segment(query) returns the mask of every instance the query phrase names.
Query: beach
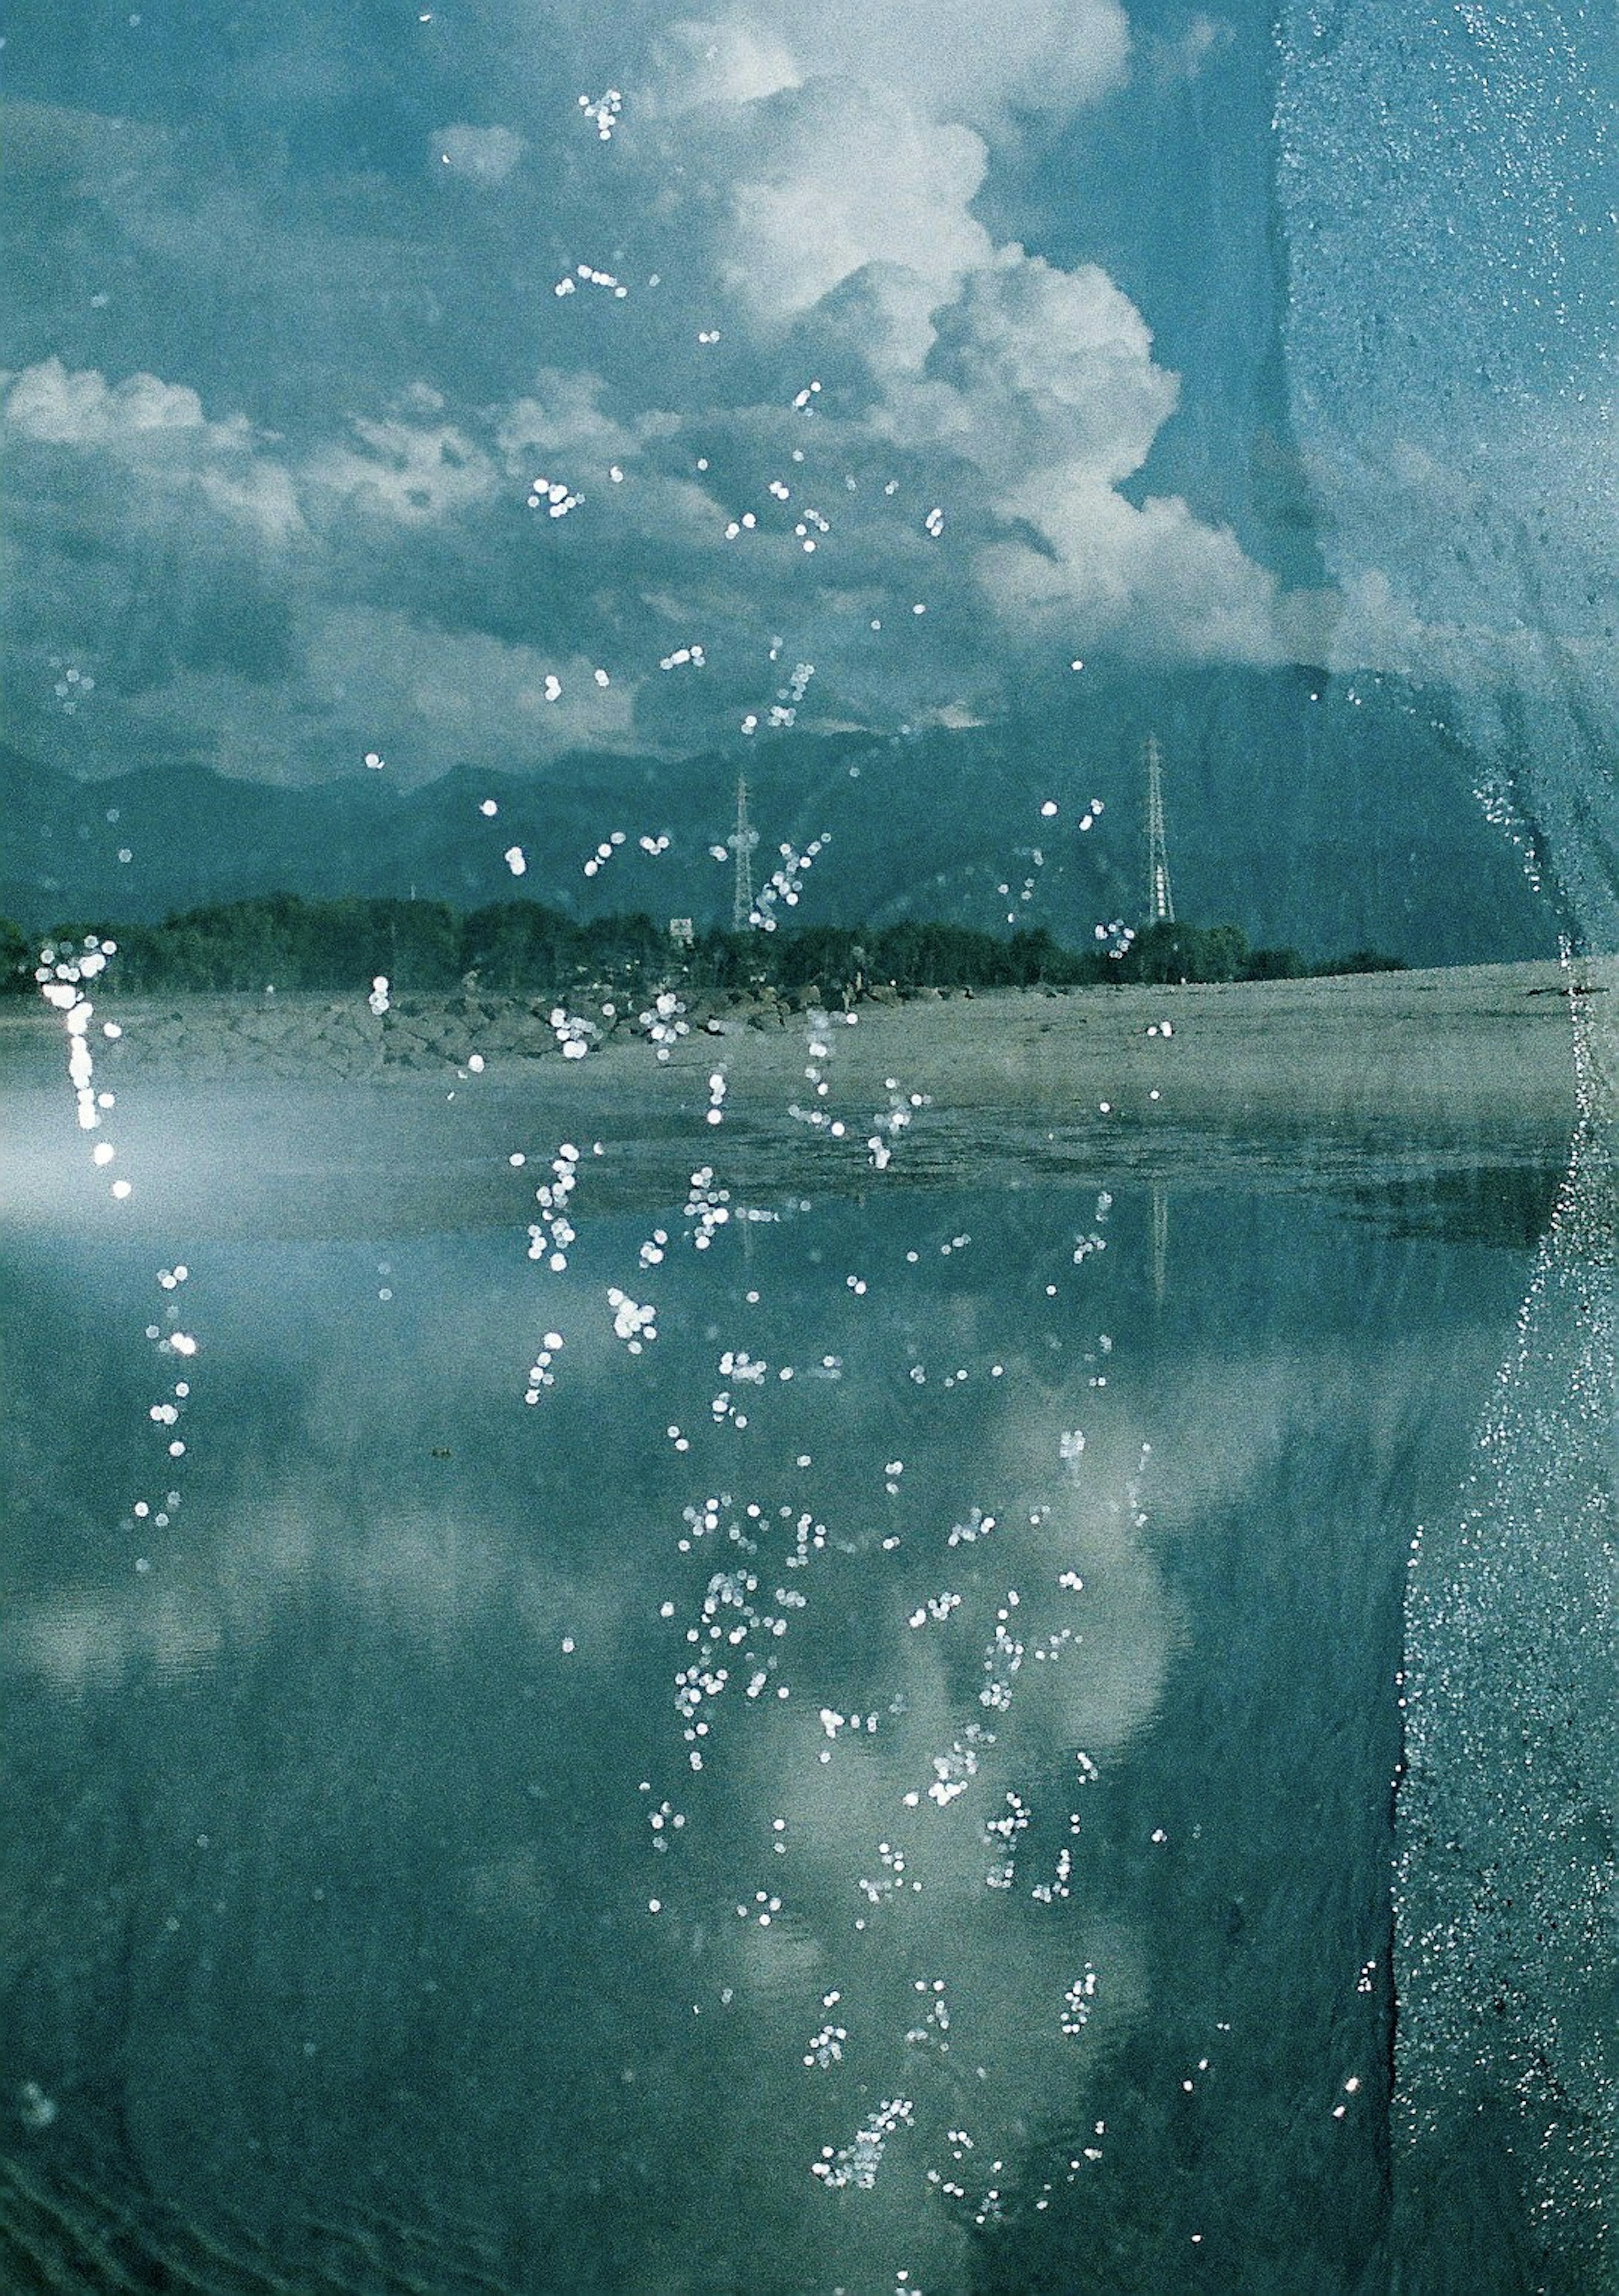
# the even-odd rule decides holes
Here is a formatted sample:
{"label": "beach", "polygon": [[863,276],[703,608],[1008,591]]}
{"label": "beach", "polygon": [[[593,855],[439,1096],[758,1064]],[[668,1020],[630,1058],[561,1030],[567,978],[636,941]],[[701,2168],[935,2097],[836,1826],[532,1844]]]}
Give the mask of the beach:
{"label": "beach", "polygon": [[[1577,1036],[1599,1081],[1613,1067],[1605,1018],[1619,962],[1605,959],[1206,986],[938,993],[828,1013],[779,1005],[678,1009],[656,1018],[660,1044],[635,1013],[601,1014],[600,997],[537,1010],[516,999],[403,997],[380,1014],[361,996],[121,997],[104,987],[90,1029],[97,1086],[115,1095],[101,1129],[149,1210],[287,1220],[410,1216],[408,1198],[425,1186],[439,1198],[454,1173],[467,1221],[514,1217],[533,1180],[511,1162],[588,1133],[599,1201],[653,1201],[683,1186],[699,1160],[750,1191],[1061,1175],[1204,1183],[1238,1170],[1268,1186],[1562,1165],[1578,1119]],[[104,1173],[83,1174],[60,1020],[30,1002],[0,1019],[0,1063],[12,1203],[65,1213],[108,1187]],[[601,1032],[569,1058],[563,1039],[582,1021]]]}

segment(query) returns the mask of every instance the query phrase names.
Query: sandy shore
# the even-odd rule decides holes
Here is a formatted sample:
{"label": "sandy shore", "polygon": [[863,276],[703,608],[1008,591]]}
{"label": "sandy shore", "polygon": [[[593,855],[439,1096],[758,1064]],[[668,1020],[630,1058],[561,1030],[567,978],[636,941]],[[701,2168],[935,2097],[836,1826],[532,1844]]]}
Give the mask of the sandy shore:
{"label": "sandy shore", "polygon": [[[659,1201],[707,1160],[752,1191],[870,1185],[879,1164],[902,1181],[964,1184],[1038,1174],[1212,1184],[1243,1174],[1275,1185],[1561,1165],[1577,1118],[1575,1030],[1584,1029],[1600,1070],[1619,1082],[1606,1008],[1619,1004],[1619,959],[1564,972],[1551,964],[1209,987],[985,993],[861,1006],[854,1015],[691,1011],[663,1060],[645,1032],[626,1021],[581,1059],[566,1059],[547,1021],[514,1004],[414,1000],[380,1018],[356,998],[193,999],[98,999],[92,1036],[98,1084],[115,1093],[103,1130],[151,1209],[226,1201],[280,1222],[443,1219],[446,1190],[465,1220],[519,1217],[534,1182],[509,1156],[552,1152],[562,1137],[602,1144],[593,1171],[599,1202]],[[61,1022],[36,1006],[0,1017],[0,1098],[9,1144],[1,1170],[14,1210],[65,1209],[63,1168],[90,1160],[74,1122]],[[68,1191],[105,1195],[101,1170]],[[722,1122],[707,1121],[723,1076]]]}
{"label": "sandy shore", "polygon": [[[889,1078],[948,1108],[1075,1120],[1108,1112],[1124,1123],[1157,1118],[1222,1127],[1430,1129],[1486,1137],[1495,1131],[1567,1132],[1574,1113],[1571,984],[1591,1013],[1619,986],[1619,960],[1601,960],[1568,977],[1551,963],[1282,982],[1062,991],[960,992],[830,1015],[824,1026],[798,1012],[696,1007],[676,1017],[682,1033],[664,1061],[629,1014],[606,1022],[592,1000],[570,1008],[603,1032],[584,1060],[564,1060],[547,1019],[515,999],[406,998],[384,1016],[371,1013],[363,996],[126,997],[103,989],[91,1037],[99,1070],[130,1087],[170,1079],[452,1078],[477,1054],[487,1077],[526,1077],[536,1088],[618,1106],[627,1095],[662,1111],[706,1106],[710,1071],[724,1069],[732,1103],[775,1106],[816,1095],[805,1070],[815,1064],[831,1098],[887,1105]],[[0,1086],[48,1082],[61,1055],[61,1023],[37,1004],[0,1007]],[[814,1061],[809,1047],[818,1030],[830,1051]],[[122,1030],[116,1044],[101,1036],[103,1017]]]}

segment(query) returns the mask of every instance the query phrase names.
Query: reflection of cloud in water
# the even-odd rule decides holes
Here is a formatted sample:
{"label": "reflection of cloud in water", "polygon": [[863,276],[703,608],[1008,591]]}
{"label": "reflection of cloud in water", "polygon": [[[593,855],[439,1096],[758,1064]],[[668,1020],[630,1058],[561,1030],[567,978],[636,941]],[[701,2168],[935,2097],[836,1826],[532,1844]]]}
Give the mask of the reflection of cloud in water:
{"label": "reflection of cloud in water", "polygon": [[372,1632],[391,1627],[453,1657],[458,1641],[480,1614],[508,1610],[520,1619],[539,1648],[578,1647],[583,1665],[609,1661],[618,1619],[632,1596],[621,1579],[589,1579],[503,1550],[499,1531],[478,1519],[450,1513],[382,1511],[357,1521],[320,1504],[316,1494],[293,1492],[262,1510],[247,1502],[212,1554],[188,1554],[158,1582],[142,1571],[117,1591],[61,1593],[16,1602],[0,1639],[0,1650],[12,1667],[67,1693],[110,1688],[138,1674],[161,1683],[196,1678],[259,1651],[286,1619],[334,1601],[364,1615]]}
{"label": "reflection of cloud in water", "polygon": [[[820,1465],[784,1485],[800,1505],[759,1537],[759,1603],[789,1620],[769,1696],[749,1703],[740,1672],[715,1711],[706,1768],[691,1771],[663,1658],[735,1548],[670,1561],[697,1464],[657,1439],[675,1416],[699,1427],[731,1329],[724,1275],[666,1269],[673,1335],[633,1365],[612,1341],[599,1268],[492,1283],[478,1256],[388,1247],[385,1280],[372,1253],[260,1250],[196,1278],[207,1373],[193,1423],[194,1455],[212,1478],[137,1574],[127,1537],[97,1582],[36,1594],[12,1614],[11,1663],[71,1694],[250,1676],[340,1711],[349,1674],[396,1697],[387,1650],[401,1637],[429,1715],[471,1661],[536,1666],[542,1733],[530,1786],[548,1812],[574,1792],[600,1743],[610,1786],[585,1852],[623,1937],[618,1972],[676,2051],[615,2103],[660,2159],[664,2210],[691,2257],[777,2253],[792,2285],[890,2286],[902,2266],[932,2289],[961,2284],[962,2232],[1047,2116],[1071,2118],[1084,2062],[1140,2005],[1142,1984],[1129,1940],[1086,1890],[1080,1826],[1096,1769],[1150,1719],[1171,1636],[1130,1481],[1140,1443],[1100,1427],[1083,1456],[1061,1456],[1073,1408],[1009,1365],[1003,1390],[982,1380],[993,1325],[1022,1312],[993,1258],[956,1255],[888,1292],[869,1230],[857,1226],[814,1268],[798,1242],[763,1248],[751,1267],[762,1287],[797,1264],[788,1332],[755,1340],[771,1381],[744,1386],[754,1431],[701,1430],[739,1472],[812,1449]],[[454,1886],[473,1964],[559,1919],[556,1855],[500,1831],[469,1849]],[[911,1470],[888,1472],[897,1441],[882,1382],[897,1377],[909,1411],[969,1413],[969,1449],[958,1458],[908,1431]],[[649,1741],[646,1798],[618,1771],[626,1708],[649,1696],[648,1661],[664,1718]],[[562,1385],[525,1412],[519,1382],[537,1328],[568,1330]],[[941,1366],[927,1392],[905,1382],[917,1306]],[[882,2101],[904,2102],[876,2162],[858,2140]],[[758,2164],[734,2100],[746,2094],[773,2132]],[[661,1801],[689,1822],[655,1856],[648,1820]],[[796,1570],[796,1522],[805,1507],[829,1533]],[[710,2131],[689,2159],[668,2138],[676,2122]],[[848,1359],[846,1379],[812,1382],[823,1353]],[[944,1351],[981,1384],[946,1389]],[[282,1771],[293,1807],[322,1783]],[[679,1610],[646,1650],[661,1594]],[[856,1296],[846,1278],[858,1257],[874,1288]],[[823,2026],[846,2038],[806,2068]],[[560,1736],[558,1698],[587,1699]],[[715,2213],[716,2165],[732,2197]]]}
{"label": "reflection of cloud in water", "polygon": [[1301,1417],[1312,1414],[1329,1423],[1335,1413],[1363,1431],[1377,1454],[1392,1455],[1403,1439],[1411,1397],[1433,1374],[1427,1341],[1392,1333],[1372,1352],[1329,1339],[1280,1353],[1248,1349],[1237,1359],[1211,1351],[1186,1360],[1159,1405],[1149,1484],[1155,1528],[1161,1533],[1180,1529],[1238,1502],[1266,1463],[1282,1460],[1297,1438]]}
{"label": "reflection of cloud in water", "polygon": [[[788,2156],[773,2244],[790,2285],[889,2289],[902,2267],[930,2290],[964,2285],[968,2226],[993,2213],[1032,2135],[1057,2122],[1077,2125],[1088,2062],[1142,2005],[1142,1979],[1132,1942],[1086,1887],[1086,1794],[1107,1760],[1149,1723],[1173,1639],[1165,1591],[1141,1538],[1144,1521],[1128,1475],[1071,1472],[1059,1461],[1062,1421],[1012,1399],[963,1494],[958,1541],[948,1516],[906,1543],[903,1565],[879,1574],[873,1554],[815,1555],[797,1582],[809,1599],[789,1701],[711,1699],[712,1738],[682,1800],[696,1802],[718,1771],[728,1831],[756,1846],[751,1863],[709,1865],[695,1825],[658,1866],[661,1915],[691,1937],[693,1990],[747,2018],[756,2103]],[[851,1683],[817,1615],[820,1597],[835,1622],[865,1577],[878,1622],[863,1642],[864,1681]]]}
{"label": "reflection of cloud in water", "polygon": [[57,1597],[16,1605],[3,1644],[16,1667],[70,1694],[118,1686],[137,1660],[160,1681],[197,1674],[217,1661],[223,1640],[219,1620],[203,1605],[168,1595],[144,1601],[131,1595],[121,1603],[93,1596]]}
{"label": "reflection of cloud in water", "polygon": [[[632,1275],[646,1218],[585,1218],[565,1280],[524,1261],[522,1236],[216,1248],[197,1255],[187,1312],[202,1339],[185,1511],[165,1533],[97,1530],[90,1475],[42,1536],[6,1636],[20,1711],[48,1745],[60,1732],[66,1691],[110,1745],[110,1776],[141,1828],[152,1922],[179,1919],[172,1968],[127,2005],[104,1977],[139,2126],[203,2212],[265,2168],[293,2124],[325,2132],[313,2190],[340,2213],[348,2177],[512,2217],[519,2255],[556,2254],[556,2276],[632,2290],[773,2284],[892,2296],[900,2268],[936,2296],[966,2285],[974,2216],[1026,2207],[1116,2113],[1124,2058],[1174,2014],[1163,1935],[1185,1911],[1146,1838],[1173,1782],[1151,1768],[1189,1667],[1251,1673],[1278,1592],[1243,1582],[1214,1618],[1187,1616],[1160,1570],[1163,1534],[1224,1513],[1260,1521],[1300,1434],[1352,1403],[1375,1454],[1389,1447],[1411,1364],[1311,1327],[1293,1349],[1224,1319],[1228,1276],[1257,1231],[1211,1221],[1198,1283],[1220,1308],[1156,1341],[1136,1206],[1114,1215],[1118,1249],[1074,1263],[1091,1205],[1042,1190],[1018,1202],[886,1197],[692,1253],[679,1235],[656,1275],[661,1338],[638,1360],[612,1339],[605,1288]],[[64,1935],[63,1964],[112,1972],[119,1949],[94,1886]],[[104,1418],[141,1433],[145,1370],[89,1359]],[[675,1685],[717,1623],[727,1683],[683,1715]],[[522,1369],[548,1326],[567,1332],[557,1387],[526,1409]],[[72,2123],[80,2108],[47,2033],[30,2066]],[[1249,1831],[1271,1785],[1223,1809],[1223,1834]],[[1295,1278],[1293,1228],[1269,1249],[1281,1300]],[[29,1904],[44,1887],[20,1846],[6,1856]],[[77,1277],[110,1332],[106,1270]],[[128,1459],[110,1439],[97,1470],[122,1494]],[[703,1614],[716,1576],[757,1582]],[[710,1416],[724,1379],[749,1420]]]}

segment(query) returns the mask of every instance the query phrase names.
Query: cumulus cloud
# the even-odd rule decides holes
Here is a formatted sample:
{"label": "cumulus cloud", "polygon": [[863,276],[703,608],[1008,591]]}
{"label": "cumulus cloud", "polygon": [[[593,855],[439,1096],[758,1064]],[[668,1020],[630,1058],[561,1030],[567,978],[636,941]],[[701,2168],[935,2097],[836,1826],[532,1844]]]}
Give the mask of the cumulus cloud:
{"label": "cumulus cloud", "polygon": [[1179,654],[1191,659],[1271,664],[1287,655],[1277,627],[1275,578],[1248,559],[1231,530],[1200,522],[1180,498],[1148,498],[1138,509],[1081,466],[1048,472],[1006,504],[1038,531],[1045,548],[1013,542],[991,544],[979,554],[978,573],[985,591],[1005,615],[1026,626],[1082,632],[1088,643],[1114,642],[1126,651]]}
{"label": "cumulus cloud", "polygon": [[1010,621],[1043,629],[1055,621],[1087,643],[1109,640],[1142,652],[1187,652],[1197,657],[1266,662],[1281,659],[1273,578],[1250,562],[1230,530],[1206,526],[1178,498],[1151,498],[1136,507],[1116,489],[1142,467],[1157,432],[1178,405],[1178,379],[1153,362],[1151,333],[1133,303],[1093,264],[1066,271],[1012,247],[1002,250],[993,268],[969,275],[953,303],[936,315],[936,339],[920,376],[892,381],[877,422],[896,442],[944,448],[970,463],[993,483],[994,507],[1002,524],[1031,529],[1039,541],[994,540],[979,551],[976,568],[985,594]]}
{"label": "cumulus cloud", "polygon": [[114,383],[97,369],[71,370],[53,356],[20,373],[0,375],[0,420],[13,440],[100,457],[145,481],[151,491],[191,488],[223,514],[252,528],[266,539],[282,542],[301,529],[302,520],[292,480],[284,466],[265,455],[246,417],[209,420],[196,390],[142,372]]}
{"label": "cumulus cloud", "polygon": [[313,760],[327,772],[359,766],[367,750],[384,754],[393,779],[405,787],[432,779],[459,764],[497,761],[508,771],[539,767],[568,750],[620,747],[631,737],[635,681],[597,685],[593,663],[575,653],[503,641],[483,632],[437,630],[403,610],[322,603],[298,615],[289,676],[269,688],[229,671],[181,672],[126,705],[121,722],[144,737],[241,776],[274,782],[307,779]]}
{"label": "cumulus cloud", "polygon": [[[146,483],[159,496],[183,485],[225,516],[275,542],[307,533],[311,517],[356,505],[405,526],[429,524],[488,499],[501,482],[493,457],[453,423],[354,417],[349,439],[290,463],[270,454],[244,414],[210,420],[193,388],[141,373],[113,383],[99,370],[70,370],[54,356],[19,373],[0,373],[0,423],[12,440],[99,459]],[[405,406],[417,414],[432,414],[444,405],[438,394],[420,384],[405,394]]]}
{"label": "cumulus cloud", "polygon": [[751,24],[732,20],[718,23],[690,21],[677,24],[653,45],[654,66],[644,98],[655,111],[677,112],[698,106],[750,103],[800,84],[803,74],[787,43]]}
{"label": "cumulus cloud", "polygon": [[238,448],[251,442],[247,424],[240,418],[227,424],[209,423],[197,392],[144,373],[112,385],[96,370],[70,372],[59,357],[53,357],[18,374],[0,379],[8,384],[4,410],[9,425],[21,436],[44,443],[96,448],[128,455],[177,433],[217,450]]}
{"label": "cumulus cloud", "polygon": [[724,284],[758,312],[781,316],[803,313],[850,276],[873,263],[899,266],[944,297],[966,270],[992,258],[992,242],[969,209],[986,173],[987,155],[982,139],[969,127],[928,120],[898,94],[839,82],[822,82],[771,98],[756,131],[757,155],[731,197],[732,237],[721,268]]}
{"label": "cumulus cloud", "polygon": [[[209,295],[238,296],[236,333],[216,330],[198,377],[264,337],[268,298],[281,330],[269,369],[241,352],[233,414],[182,382],[53,361],[0,380],[0,421],[39,472],[42,522],[65,454],[108,474],[73,497],[104,555],[125,548],[124,591],[217,587],[205,552],[271,566],[266,542],[298,541],[296,565],[268,574],[294,637],[275,714],[194,653],[143,678],[141,704],[184,721],[203,746],[205,710],[217,710],[221,749],[270,769],[300,743],[314,774],[345,758],[351,717],[336,689],[369,695],[364,746],[425,760],[544,758],[559,746],[628,739],[690,746],[767,714],[790,656],[819,664],[806,722],[920,723],[965,698],[978,718],[1034,655],[1110,641],[1132,652],[1274,660],[1300,614],[1227,531],[1139,482],[1181,390],[1155,356],[1149,317],[1096,264],[1059,265],[999,241],[988,224],[1027,155],[1009,125],[1026,109],[1064,119],[1116,89],[1129,66],[1129,32],[1116,0],[868,0],[763,1],[683,23],[646,0],[609,16],[585,0],[496,0],[474,69],[443,82],[432,137],[414,113],[387,176],[231,181],[210,207],[178,138],[120,209],[152,258],[250,238],[249,273],[208,272]],[[40,660],[80,639],[62,588],[31,611]],[[625,293],[550,291],[584,257],[610,270]],[[494,86],[524,91],[511,127],[470,124]],[[577,98],[627,91],[606,149]],[[657,661],[694,636],[707,648],[701,675],[658,676]],[[538,475],[577,500],[526,504]],[[1218,44],[1198,18],[1186,70]],[[791,404],[810,376],[825,379],[812,407]],[[427,173],[470,189],[436,200]],[[560,676],[564,700],[534,705]]]}
{"label": "cumulus cloud", "polygon": [[1001,250],[993,266],[969,275],[953,303],[939,314],[925,374],[891,388],[879,423],[899,443],[946,446],[1009,488],[1045,465],[1083,470],[1106,486],[1140,469],[1158,430],[1179,402],[1179,381],[1152,361],[1150,331],[1130,299],[1093,264],[1067,272],[1014,246]]}
{"label": "cumulus cloud", "polygon": [[885,92],[904,91],[918,109],[933,116],[999,131],[1012,111],[1062,114],[1094,102],[1123,85],[1128,70],[1130,38],[1127,17],[1116,0],[819,0],[811,7],[788,6],[785,0],[764,0],[743,15],[680,24],[656,45],[655,98],[667,103],[752,102],[814,77],[833,77]]}
{"label": "cumulus cloud", "polygon": [[1315,606],[1318,644],[1312,658],[1337,675],[1372,671],[1423,680],[1440,679],[1476,697],[1530,684],[1554,660],[1565,679],[1612,681],[1612,648],[1595,629],[1554,633],[1475,599],[1470,608],[1452,595],[1451,613],[1441,616],[1412,605],[1409,570],[1398,583],[1384,569],[1374,566],[1343,574],[1334,590],[1288,602],[1289,608]]}
{"label": "cumulus cloud", "polygon": [[593,477],[606,477],[614,467],[624,469],[650,440],[670,436],[679,427],[677,417],[656,409],[621,422],[601,406],[605,389],[604,379],[588,371],[544,368],[536,374],[529,390],[496,414],[495,440],[508,472],[514,477],[527,472],[537,455],[552,458],[569,470],[588,471]]}
{"label": "cumulus cloud", "polygon": [[430,164],[440,171],[480,184],[493,184],[503,182],[519,164],[524,152],[523,139],[503,125],[482,127],[458,123],[435,130],[430,138]]}
{"label": "cumulus cloud", "polygon": [[311,695],[348,727],[358,745],[382,747],[409,779],[425,778],[459,762],[498,752],[541,761],[571,747],[611,747],[628,737],[633,723],[634,681],[626,679],[601,687],[587,660],[554,654],[544,647],[508,643],[482,632],[436,632],[400,611],[341,607],[323,614],[308,631],[303,657]]}
{"label": "cumulus cloud", "polygon": [[1148,45],[1152,76],[1161,86],[1178,81],[1194,81],[1200,78],[1213,59],[1233,44],[1231,26],[1201,12],[1196,14],[1176,37],[1155,37]]}
{"label": "cumulus cloud", "polygon": [[376,421],[356,417],[351,427],[358,444],[330,447],[314,456],[307,468],[307,484],[320,496],[350,499],[360,507],[407,525],[429,524],[489,498],[499,482],[490,457],[452,424],[421,425],[397,419]]}
{"label": "cumulus cloud", "polygon": [[818,0],[815,7],[783,12],[812,70],[859,77],[877,86],[904,88],[921,104],[943,118],[996,127],[1009,107],[1061,115],[1093,102],[1120,86],[1127,75],[1130,43],[1127,17],[1115,0]]}
{"label": "cumulus cloud", "polygon": [[[1314,658],[1338,671],[1374,669],[1445,680],[1466,691],[1533,679],[1555,660],[1559,676],[1578,680],[1612,668],[1608,532],[1612,525],[1611,447],[1600,402],[1513,411],[1469,432],[1463,447],[1446,453],[1402,434],[1371,427],[1313,444],[1304,459],[1311,487],[1334,510],[1329,555],[1336,587],[1314,597],[1321,640]],[[1510,545],[1501,541],[1497,522],[1504,517],[1517,527]],[[1289,599],[1289,611],[1312,602]]]}
{"label": "cumulus cloud", "polygon": [[[861,67],[867,82],[815,75],[743,106],[747,118],[705,127],[719,139],[733,176],[715,261],[722,282],[765,333],[790,325],[811,356],[820,340],[864,370],[868,434],[928,463],[946,486],[952,463],[971,472],[980,509],[1002,533],[985,539],[974,562],[981,588],[1014,631],[1060,622],[1077,643],[1112,639],[1133,651],[1281,660],[1274,580],[1247,559],[1231,531],[1207,526],[1178,497],[1133,504],[1116,490],[1139,472],[1179,401],[1179,379],[1153,361],[1151,330],[1129,297],[1094,263],[1065,269],[1010,243],[998,247],[974,210],[991,155],[977,129],[917,105],[913,94],[869,84],[884,38],[909,39],[879,16],[879,36]],[[839,62],[838,10],[817,12],[808,45],[819,57]]]}

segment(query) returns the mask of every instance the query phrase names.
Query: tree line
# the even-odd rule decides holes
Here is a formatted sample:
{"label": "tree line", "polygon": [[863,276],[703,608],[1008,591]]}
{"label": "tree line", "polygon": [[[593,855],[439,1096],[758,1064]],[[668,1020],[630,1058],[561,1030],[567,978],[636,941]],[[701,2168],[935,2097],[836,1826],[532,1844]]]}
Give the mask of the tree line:
{"label": "tree line", "polygon": [[283,893],[193,908],[151,925],[84,921],[35,940],[0,917],[0,980],[9,991],[30,990],[43,947],[81,947],[87,936],[117,942],[116,986],[129,993],[358,990],[384,975],[393,991],[439,994],[462,989],[533,997],[561,994],[584,980],[638,993],[675,984],[700,995],[797,994],[813,988],[827,1001],[853,1001],[874,992],[1291,979],[1314,974],[1402,969],[1402,960],[1368,950],[1312,966],[1291,948],[1252,948],[1239,927],[1159,923],[1141,929],[1121,950],[1064,948],[1045,927],[1000,935],[952,923],[912,919],[880,927],[801,926],[769,931],[707,931],[681,939],[641,912],[578,922],[535,900],[510,900],[461,914],[443,901],[372,898],[311,899]]}

